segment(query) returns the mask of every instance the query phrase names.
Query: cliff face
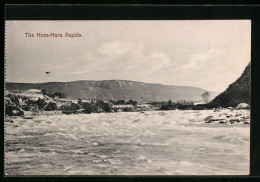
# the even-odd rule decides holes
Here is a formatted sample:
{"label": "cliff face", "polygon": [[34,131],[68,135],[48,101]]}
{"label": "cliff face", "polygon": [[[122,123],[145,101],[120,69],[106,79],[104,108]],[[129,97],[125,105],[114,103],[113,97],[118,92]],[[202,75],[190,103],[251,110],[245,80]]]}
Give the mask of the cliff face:
{"label": "cliff face", "polygon": [[251,81],[250,79],[251,75],[250,62],[242,74],[235,82],[230,85],[229,86],[224,92],[219,95],[214,99],[212,101],[210,104],[215,105],[219,107],[230,107],[228,106],[234,107],[238,105],[240,103],[246,103],[250,105],[250,95]]}
{"label": "cliff face", "polygon": [[[108,100],[112,99],[117,100],[121,99],[128,100],[132,99],[138,101],[167,101],[170,99],[173,101],[179,100],[194,101],[202,100],[201,96],[206,90],[200,88],[185,86],[175,86],[156,84],[145,83],[132,81],[122,80],[109,80],[97,81],[83,80],[85,81],[62,82],[58,82],[38,83],[34,84],[30,83],[6,83],[6,90],[16,90],[25,91],[29,89],[45,89],[47,93],[64,92],[68,97],[77,98],[95,98],[99,99]],[[211,95],[214,96],[217,94],[212,91]]]}

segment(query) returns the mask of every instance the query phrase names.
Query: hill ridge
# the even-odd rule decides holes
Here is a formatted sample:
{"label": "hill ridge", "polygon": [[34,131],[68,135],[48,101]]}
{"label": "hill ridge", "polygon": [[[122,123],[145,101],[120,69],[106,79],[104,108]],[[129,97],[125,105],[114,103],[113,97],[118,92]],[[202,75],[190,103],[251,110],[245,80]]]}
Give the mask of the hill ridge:
{"label": "hill ridge", "polygon": [[[135,81],[127,80],[76,80],[78,81],[62,82],[56,82],[34,83],[22,83],[6,82],[6,90],[18,90],[25,91],[29,89],[45,89],[47,93],[64,92],[68,96],[74,98],[92,98],[96,97],[100,99],[109,100],[112,98],[118,100],[122,99],[126,100],[147,101],[156,101],[179,100],[196,101],[201,100],[201,94],[207,90],[201,88],[189,86],[184,86],[166,85],[154,83],[147,83]],[[212,96],[216,96],[216,93],[212,91]]]}

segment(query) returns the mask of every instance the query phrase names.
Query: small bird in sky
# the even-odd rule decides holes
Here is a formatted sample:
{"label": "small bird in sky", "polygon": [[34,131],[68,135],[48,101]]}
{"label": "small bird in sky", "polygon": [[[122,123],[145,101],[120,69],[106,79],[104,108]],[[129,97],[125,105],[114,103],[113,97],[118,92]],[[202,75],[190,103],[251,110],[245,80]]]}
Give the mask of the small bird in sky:
{"label": "small bird in sky", "polygon": [[50,74],[50,72],[46,72],[46,74]]}

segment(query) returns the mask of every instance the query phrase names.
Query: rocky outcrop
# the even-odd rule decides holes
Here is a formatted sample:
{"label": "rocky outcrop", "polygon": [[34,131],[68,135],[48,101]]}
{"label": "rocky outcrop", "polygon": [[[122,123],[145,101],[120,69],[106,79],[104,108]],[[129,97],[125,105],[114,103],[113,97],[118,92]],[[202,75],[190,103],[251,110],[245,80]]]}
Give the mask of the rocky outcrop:
{"label": "rocky outcrop", "polygon": [[240,103],[245,103],[249,105],[250,105],[250,77],[251,75],[250,62],[247,67],[245,69],[242,75],[223,92],[214,99],[213,98],[212,102],[208,104],[211,105],[218,107],[235,107]]}
{"label": "rocky outcrop", "polygon": [[203,119],[204,123],[213,124],[250,124],[250,112],[247,110],[240,111],[238,110],[233,110],[225,109],[226,108],[222,109],[217,112],[213,112],[212,115],[209,116]]}
{"label": "rocky outcrop", "polygon": [[237,105],[236,109],[249,109],[249,105],[245,103],[241,103]]}

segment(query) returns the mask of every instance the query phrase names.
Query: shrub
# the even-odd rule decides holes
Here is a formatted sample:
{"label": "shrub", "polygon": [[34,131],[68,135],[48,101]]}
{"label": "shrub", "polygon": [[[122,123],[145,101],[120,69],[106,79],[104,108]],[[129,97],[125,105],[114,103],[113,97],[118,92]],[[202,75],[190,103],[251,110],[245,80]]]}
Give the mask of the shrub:
{"label": "shrub", "polygon": [[111,112],[112,109],[108,103],[103,103],[105,102],[101,101],[97,103],[97,106],[101,108],[103,111],[107,112]]}
{"label": "shrub", "polygon": [[66,98],[66,94],[62,92],[57,92],[53,93],[49,93],[46,95],[52,98],[58,97],[59,98]]}
{"label": "shrub", "polygon": [[92,104],[84,102],[83,104],[82,102],[82,108],[84,109],[85,113],[91,114],[89,113],[91,113],[93,109],[92,108]]}
{"label": "shrub", "polygon": [[116,105],[124,105],[125,104],[125,100],[119,100],[113,103]]}
{"label": "shrub", "polygon": [[60,106],[59,110],[60,109],[61,110],[65,110],[70,111],[77,110],[81,108],[79,104],[74,103],[71,103],[67,104]]}
{"label": "shrub", "polygon": [[111,106],[110,108],[109,104],[105,103],[102,101],[99,102],[95,104],[91,103],[83,103],[82,106],[83,110],[84,108],[85,113],[98,113],[103,111],[107,112],[111,112]]}
{"label": "shrub", "polygon": [[173,102],[170,100],[167,102],[163,102],[160,108],[160,110],[172,110],[176,109],[177,104]]}
{"label": "shrub", "polygon": [[36,102],[37,105],[39,109],[43,109],[47,103],[46,103],[44,99],[39,98]]}
{"label": "shrub", "polygon": [[132,105],[133,104],[133,100],[130,99],[129,102],[128,100],[126,104],[131,104]]}
{"label": "shrub", "polygon": [[134,106],[137,106],[138,102],[136,101],[134,101],[130,99],[129,102],[128,100],[126,104],[130,104]]}
{"label": "shrub", "polygon": [[53,102],[49,102],[45,108],[45,111],[51,111],[59,109],[58,108],[57,104]]}

